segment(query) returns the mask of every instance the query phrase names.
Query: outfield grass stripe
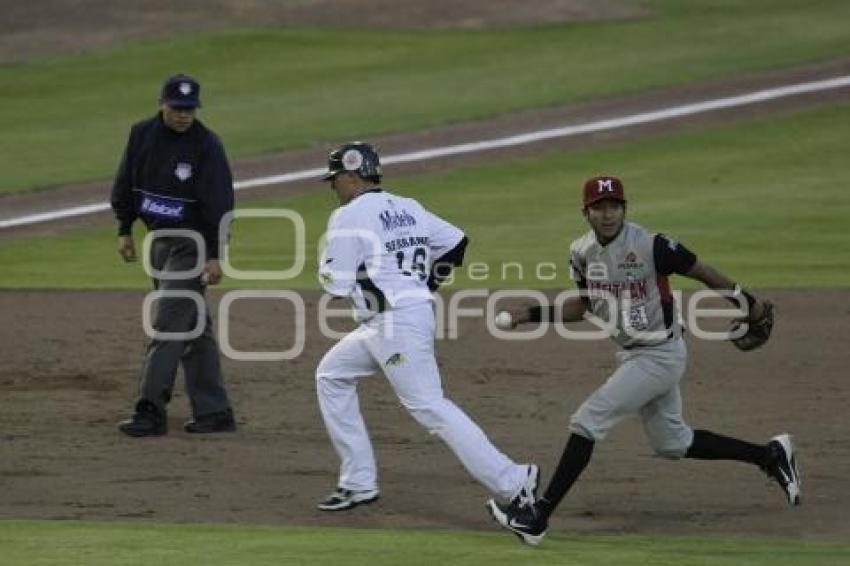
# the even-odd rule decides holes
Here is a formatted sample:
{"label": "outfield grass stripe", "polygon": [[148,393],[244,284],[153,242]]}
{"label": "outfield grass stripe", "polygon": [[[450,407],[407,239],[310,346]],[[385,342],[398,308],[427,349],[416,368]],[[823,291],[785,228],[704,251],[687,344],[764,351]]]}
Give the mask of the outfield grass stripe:
{"label": "outfield grass stripe", "polygon": [[530,132],[506,137],[431,149],[395,156],[391,156],[384,161],[389,164],[422,161],[442,157],[451,156],[522,145],[553,139],[603,131],[656,122],[702,113],[775,100],[780,98],[850,86],[850,76],[843,76],[813,82],[790,85],[733,96],[710,100],[581,124]]}
{"label": "outfield grass stripe", "polygon": [[380,566],[400,564],[407,566],[430,566],[436,564],[456,566],[500,565],[645,566],[830,566],[847,563],[850,547],[846,542],[811,541],[798,538],[746,538],[613,535],[565,535],[553,531],[538,548],[521,545],[515,538],[494,528],[481,532],[462,530],[440,531],[391,530],[207,524],[181,524],[148,522],[0,521],[0,546],[4,551],[5,564],[43,565],[130,566],[143,562],[163,566],[193,564],[253,566],[306,565],[315,566]]}
{"label": "outfield grass stripe", "polygon": [[[506,160],[390,180],[390,187],[403,187],[404,195],[424,201],[433,211],[449,218],[473,237],[465,268],[458,270],[453,288],[570,288],[565,254],[570,240],[588,229],[580,210],[580,188],[589,172],[615,173],[626,181],[631,218],[642,225],[674,235],[717,267],[757,290],[778,287],[804,288],[849,286],[850,236],[844,227],[850,203],[850,173],[846,166],[846,141],[850,135],[850,101],[840,104],[720,126],[697,132],[684,132],[575,152],[552,151],[531,157]],[[109,222],[62,231],[60,237],[49,235],[15,238],[0,250],[0,262],[5,268],[0,280],[1,288],[149,288],[150,282],[138,265],[126,265],[116,257],[114,227]],[[309,265],[297,278],[283,282],[226,279],[223,288],[267,288],[316,289],[317,244],[338,201],[330,191],[312,191],[273,200],[254,200],[250,206],[289,210],[302,216],[307,233],[302,246],[293,236],[292,224],[269,218],[235,222],[229,257],[239,269],[280,270],[289,268],[297,254],[305,254]],[[522,273],[504,266],[520,264]]]}
{"label": "outfield grass stripe", "polygon": [[[788,85],[688,104],[580,124],[535,131],[504,137],[440,147],[429,148],[418,151],[386,156],[382,160],[385,165],[416,162],[529,144],[547,140],[616,129],[662,121],[715,111],[772,101],[778,99],[850,86],[850,74],[837,77],[804,83]],[[0,229],[40,223],[101,212],[109,209],[109,203],[103,202],[14,217],[0,221]],[[281,184],[317,178],[324,172],[325,168],[314,168],[276,175],[252,178],[234,183],[235,190],[245,190],[258,187]]]}

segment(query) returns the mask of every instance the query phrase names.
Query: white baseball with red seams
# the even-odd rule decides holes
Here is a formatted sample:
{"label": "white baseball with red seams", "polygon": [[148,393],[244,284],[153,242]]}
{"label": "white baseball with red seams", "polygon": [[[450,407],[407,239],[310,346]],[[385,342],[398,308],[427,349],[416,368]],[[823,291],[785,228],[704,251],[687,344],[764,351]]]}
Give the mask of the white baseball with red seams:
{"label": "white baseball with red seams", "polygon": [[511,329],[513,326],[513,320],[512,316],[509,312],[505,311],[501,311],[496,315],[495,319],[495,323],[498,328],[503,329]]}

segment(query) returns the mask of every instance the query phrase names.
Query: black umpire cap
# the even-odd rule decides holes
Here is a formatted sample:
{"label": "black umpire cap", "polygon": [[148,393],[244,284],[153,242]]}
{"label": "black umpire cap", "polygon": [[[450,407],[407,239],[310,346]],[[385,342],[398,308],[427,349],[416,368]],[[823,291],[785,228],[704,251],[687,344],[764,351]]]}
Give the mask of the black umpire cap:
{"label": "black umpire cap", "polygon": [[173,108],[196,108],[201,107],[200,96],[200,85],[197,80],[188,75],[182,74],[178,74],[170,77],[166,80],[162,87],[160,98],[160,102],[168,105]]}

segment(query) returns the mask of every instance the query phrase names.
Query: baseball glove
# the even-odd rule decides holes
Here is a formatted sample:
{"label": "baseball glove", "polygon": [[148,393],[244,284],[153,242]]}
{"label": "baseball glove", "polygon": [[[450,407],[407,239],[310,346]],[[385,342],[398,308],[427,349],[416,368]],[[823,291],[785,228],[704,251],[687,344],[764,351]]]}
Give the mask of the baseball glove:
{"label": "baseball glove", "polygon": [[732,334],[738,333],[744,324],[748,325],[746,332],[741,336],[732,340],[735,346],[742,351],[749,351],[757,348],[763,345],[769,339],[774,323],[774,305],[769,301],[765,300],[763,303],[763,309],[761,315],[756,318],[745,318],[734,321],[730,330]]}

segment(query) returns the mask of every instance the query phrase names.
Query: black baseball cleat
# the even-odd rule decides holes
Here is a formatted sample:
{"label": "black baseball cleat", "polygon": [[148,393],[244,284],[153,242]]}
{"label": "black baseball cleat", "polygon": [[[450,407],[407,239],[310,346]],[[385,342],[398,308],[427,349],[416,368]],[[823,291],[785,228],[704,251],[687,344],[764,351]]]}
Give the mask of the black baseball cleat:
{"label": "black baseball cleat", "polygon": [[790,505],[800,505],[801,485],[800,477],[796,461],[795,453],[790,434],[781,434],[772,438],[767,445],[768,455],[766,462],[760,467],[769,477],[778,483],[785,493]]}
{"label": "black baseball cleat", "polygon": [[233,416],[232,409],[198,416],[189,421],[184,424],[184,430],[188,433],[199,434],[225,432],[235,432],[236,428],[235,420]]}
{"label": "black baseball cleat", "polygon": [[486,502],[486,507],[493,518],[499,525],[515,534],[524,543],[531,546],[535,546],[539,544],[545,535],[548,524],[547,518],[540,514],[535,505],[517,505],[515,500],[507,504],[502,504],[491,499]]}
{"label": "black baseball cleat", "polygon": [[167,434],[167,421],[165,412],[158,408],[153,404],[146,400],[140,400],[136,405],[134,414],[128,419],[119,423],[118,429],[125,434],[132,437],[161,436]]}
{"label": "black baseball cleat", "polygon": [[324,511],[340,511],[350,509],[358,505],[368,504],[376,501],[379,497],[379,492],[377,489],[367,490],[350,490],[339,487],[316,506],[317,508]]}

